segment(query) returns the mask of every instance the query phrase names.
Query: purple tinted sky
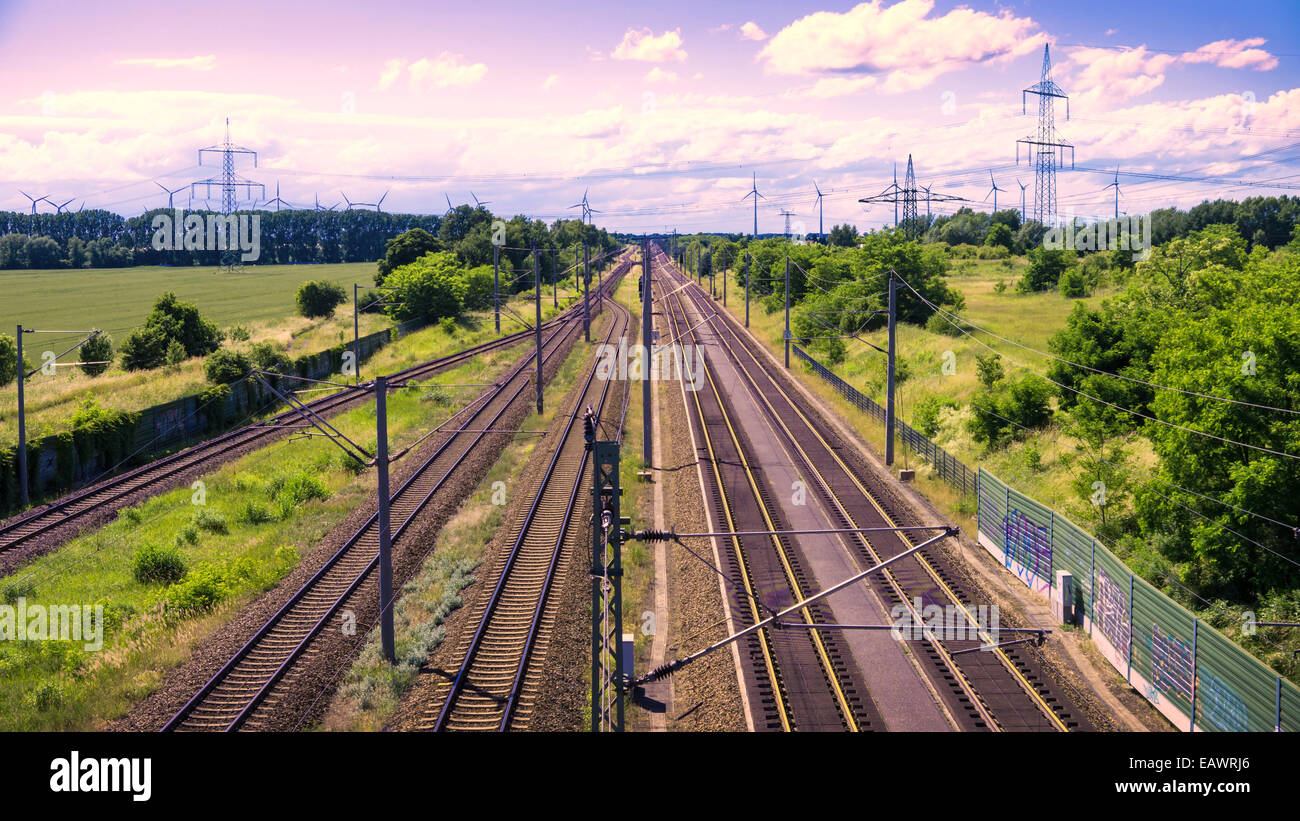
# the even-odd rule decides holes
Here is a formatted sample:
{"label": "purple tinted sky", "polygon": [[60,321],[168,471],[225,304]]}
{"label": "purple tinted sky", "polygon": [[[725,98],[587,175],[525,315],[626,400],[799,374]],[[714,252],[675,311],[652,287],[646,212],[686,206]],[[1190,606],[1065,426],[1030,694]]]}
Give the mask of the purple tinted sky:
{"label": "purple tinted sky", "polygon": [[[196,149],[220,141],[224,117],[231,117],[233,140],[259,152],[260,166],[240,171],[295,204],[373,201],[390,188],[384,209],[434,212],[477,195],[496,211],[555,217],[588,188],[601,225],[628,230],[750,230],[753,211],[739,199],[759,174],[761,231],[780,230],[782,207],[816,231],[811,181],[826,190],[825,222],[851,221],[864,229],[893,219],[892,207],[856,203],[888,183],[894,164],[914,154],[920,183],[983,203],[993,170],[1002,207],[1019,204],[1018,180],[1033,187],[1030,169],[1016,165],[1016,139],[1034,131],[1035,117],[1020,114],[1020,90],[1038,79],[1044,42],[1052,44],[1056,78],[1071,96],[1071,121],[1057,115],[1061,135],[1075,144],[1079,171],[1060,176],[1062,211],[1088,215],[1109,213],[1115,205],[1106,185],[1120,165],[1121,210],[1136,213],[1172,203],[1186,206],[1207,197],[1289,192],[1300,180],[1300,12],[1286,2],[1194,3],[944,3],[918,0],[866,3],[737,3],[579,4],[326,2],[309,3],[0,3],[0,208],[30,208],[17,189],[132,214],[165,202],[153,179],[173,189],[213,173],[196,165]],[[1130,173],[1219,178],[1215,183],[1154,180]],[[1239,180],[1267,181],[1263,187],[1232,185]]]}

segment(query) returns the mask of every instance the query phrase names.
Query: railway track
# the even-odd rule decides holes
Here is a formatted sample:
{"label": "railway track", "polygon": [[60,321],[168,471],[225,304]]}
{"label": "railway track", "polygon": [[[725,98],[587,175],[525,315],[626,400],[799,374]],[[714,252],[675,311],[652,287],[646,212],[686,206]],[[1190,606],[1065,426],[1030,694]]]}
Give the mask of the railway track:
{"label": "railway track", "polygon": [[[292,431],[301,418],[298,412],[291,409],[258,423],[249,424],[114,477],[13,518],[0,525],[0,555],[97,511],[110,510],[144,489],[168,490],[170,480],[199,466],[216,463],[250,445],[269,442]],[[443,357],[398,371],[389,377],[390,382],[419,380],[453,368],[485,353],[530,340],[534,331],[524,330]],[[364,383],[306,403],[313,413],[323,416],[336,414],[368,398],[373,392],[373,383]],[[549,333],[581,323],[583,304],[579,301],[543,325]],[[593,305],[602,295],[592,292]]]}
{"label": "railway track", "polygon": [[[347,540],[163,727],[163,731],[225,731],[272,728],[284,718],[296,682],[305,675],[323,631],[342,629],[341,610],[365,611],[367,603],[377,613],[378,516],[376,512]],[[532,356],[522,359],[505,378],[461,411],[456,423],[391,498],[391,533],[395,552],[402,544],[402,535],[432,500],[460,471],[468,455],[490,435],[489,431],[531,385]],[[549,361],[561,351],[568,336],[576,335],[580,326],[562,322],[550,335],[543,346],[543,361]],[[609,275],[614,284],[628,265],[622,265]]]}
{"label": "railway track", "polygon": [[[500,566],[495,585],[475,607],[470,622],[476,626],[458,648],[456,656],[462,660],[454,675],[439,684],[417,728],[436,731],[503,731],[525,727],[532,718],[539,684],[535,663],[545,657],[558,609],[553,593],[557,578],[561,580],[586,541],[581,514],[589,460],[581,422],[586,408],[591,408],[598,418],[609,400],[614,380],[598,378],[597,366],[593,363],[579,397],[567,419],[530,506]],[[631,312],[613,302],[615,317],[604,341],[611,344],[626,334]]]}
{"label": "railway track", "polygon": [[[749,684],[757,710],[755,728],[776,731],[867,731],[883,727],[880,714],[862,684],[861,673],[835,634],[818,631],[764,628],[748,636],[742,648],[754,677]],[[751,458],[749,444],[723,398],[717,373],[702,359],[706,380],[699,391],[686,391],[706,492],[719,528],[734,532],[790,529],[773,501],[760,469]],[[792,541],[782,536],[732,536],[726,542],[725,559],[734,610],[739,615],[740,627],[748,626],[816,591]],[[696,319],[687,317],[678,280],[670,290],[659,275],[655,278],[674,341],[702,345]],[[818,603],[801,610],[804,623],[825,623],[833,620],[826,605]],[[655,271],[667,271],[668,259],[660,255]]]}
{"label": "railway track", "polygon": [[[757,354],[725,311],[710,323],[722,348],[762,407],[773,428],[780,432],[799,469],[832,517],[832,526],[851,528],[910,526],[919,524],[903,506],[896,504],[884,482],[816,415],[805,410],[788,379],[773,362]],[[979,638],[960,640],[921,640],[909,642],[922,668],[962,729],[980,731],[1070,731],[1092,728],[1083,714],[1046,674],[1035,655],[1024,645],[974,652],[968,652],[992,641],[986,632]],[[957,607],[975,624],[974,599],[944,552],[936,544],[896,564],[871,580],[888,608],[903,604],[920,621],[912,603],[919,598],[923,606]],[[865,568],[907,550],[915,543],[910,534],[883,533],[845,535],[845,541],[857,554],[859,564]],[[715,312],[710,299],[695,285],[683,289],[703,317]]]}

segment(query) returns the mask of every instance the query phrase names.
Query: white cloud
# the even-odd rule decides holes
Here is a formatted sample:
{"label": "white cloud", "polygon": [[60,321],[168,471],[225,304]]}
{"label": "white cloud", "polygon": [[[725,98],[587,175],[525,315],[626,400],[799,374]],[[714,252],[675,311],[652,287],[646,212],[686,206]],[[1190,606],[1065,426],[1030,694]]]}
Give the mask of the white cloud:
{"label": "white cloud", "polygon": [[117,64],[126,65],[136,65],[162,69],[179,68],[201,71],[209,71],[215,68],[215,55],[207,55],[184,58],[132,58],[119,60]]}
{"label": "white cloud", "polygon": [[559,75],[555,74],[551,74],[546,78],[542,84],[542,89],[548,91],[554,87],[559,81]]}
{"label": "white cloud", "polygon": [[1230,39],[1212,42],[1203,46],[1195,51],[1184,53],[1181,58],[1186,63],[1209,63],[1226,68],[1249,68],[1261,71],[1273,70],[1278,64],[1278,59],[1268,51],[1257,47],[1267,42],[1264,38],[1252,38],[1239,41]]}
{"label": "white cloud", "polygon": [[1082,48],[1070,50],[1068,59],[1061,67],[1062,73],[1070,76],[1068,92],[1075,95],[1084,107],[1105,108],[1148,92],[1162,85],[1166,78],[1165,71],[1178,60],[1177,56],[1151,52],[1143,45],[1135,48],[1120,50],[1097,48]]}
{"label": "white cloud", "polygon": [[480,81],[487,72],[487,65],[481,62],[467,63],[462,55],[443,52],[435,59],[422,58],[409,64],[405,59],[397,58],[386,61],[379,80],[379,87],[382,91],[392,86],[405,72],[413,89],[460,87],[472,85]]}
{"label": "white cloud", "polygon": [[768,35],[753,21],[748,21],[741,26],[740,31],[741,38],[746,40],[761,41],[767,39]]}
{"label": "white cloud", "polygon": [[930,17],[934,0],[904,0],[888,7],[880,0],[871,0],[844,13],[816,12],[792,23],[774,35],[758,56],[770,74],[887,74],[880,90],[893,93],[924,87],[940,75],[981,63],[1006,61],[1039,50],[1047,39],[1032,18],[1014,16],[1006,10],[994,15],[959,7],[939,17]]}
{"label": "white cloud", "polygon": [[411,84],[418,86],[432,85],[441,88],[473,85],[481,80],[487,71],[487,67],[483,62],[466,63],[461,55],[456,55],[449,52],[444,52],[432,61],[423,58],[410,65]]}
{"label": "white cloud", "polygon": [[656,36],[650,28],[635,30],[629,28],[611,55],[616,59],[655,62],[666,62],[671,60],[680,62],[686,60],[687,54],[681,47],[683,42],[680,33],[680,29],[675,29]]}
{"label": "white cloud", "polygon": [[678,75],[674,72],[662,69],[658,66],[655,66],[646,74],[644,79],[648,83],[657,83],[661,82],[668,83],[674,82],[678,79]]}
{"label": "white cloud", "polygon": [[831,77],[819,79],[816,84],[805,93],[811,97],[825,99],[853,94],[874,86],[877,81],[872,75],[862,77]]}

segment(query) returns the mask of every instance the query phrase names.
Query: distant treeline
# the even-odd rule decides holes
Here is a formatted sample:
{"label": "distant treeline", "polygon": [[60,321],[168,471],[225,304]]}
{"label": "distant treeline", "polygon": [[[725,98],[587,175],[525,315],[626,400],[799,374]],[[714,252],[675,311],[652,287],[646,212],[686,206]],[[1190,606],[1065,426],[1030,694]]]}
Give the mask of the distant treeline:
{"label": "distant treeline", "polygon": [[[260,215],[260,264],[374,262],[385,255],[387,241],[413,228],[420,228],[437,237],[468,266],[488,264],[492,261],[491,225],[496,218],[505,221],[505,244],[522,248],[535,239],[542,249],[557,243],[562,246],[587,239],[590,244],[603,250],[614,246],[605,231],[569,219],[550,225],[518,215],[507,221],[480,207],[460,206],[441,216],[395,214],[360,210],[338,211],[297,210],[240,212]],[[154,216],[174,216],[174,212],[163,207],[130,218],[102,210],[35,215],[0,211],[0,269],[114,267],[137,265],[218,265],[223,252],[216,250],[154,250]],[[513,261],[521,264],[527,252],[509,251]],[[204,218],[214,212],[190,209],[185,215],[196,214]]]}

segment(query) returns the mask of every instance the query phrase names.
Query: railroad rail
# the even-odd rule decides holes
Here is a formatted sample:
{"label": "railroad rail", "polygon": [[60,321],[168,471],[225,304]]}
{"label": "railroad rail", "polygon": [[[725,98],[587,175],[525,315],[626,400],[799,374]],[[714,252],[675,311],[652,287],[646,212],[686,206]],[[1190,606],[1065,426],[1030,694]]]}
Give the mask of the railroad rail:
{"label": "railroad rail", "polygon": [[[829,425],[797,399],[791,380],[774,362],[755,353],[731,316],[717,311],[701,288],[689,283],[683,290],[703,317],[717,312],[710,324],[726,354],[795,458],[799,469],[832,516],[833,526],[851,528],[912,526],[918,523],[909,511],[897,503],[881,478],[842,442]],[[987,636],[977,639],[908,641],[928,678],[962,729],[980,731],[1069,731],[1092,728],[1090,722],[1052,680],[1026,645],[965,653],[987,642]],[[910,609],[918,596],[925,605],[956,606],[972,624],[977,623],[971,594],[943,550],[935,545],[899,562],[871,580],[887,607],[902,605]],[[868,537],[861,533],[844,536],[864,567],[898,555],[916,543],[912,534],[881,532]]]}
{"label": "railroad rail", "polygon": [[[269,442],[294,430],[301,417],[297,410],[289,409],[264,421],[246,425],[111,478],[15,517],[0,525],[0,555],[33,539],[77,520],[92,512],[108,509],[145,488],[165,489],[169,479],[201,465],[217,463],[250,444]],[[397,372],[389,377],[390,382],[419,380],[453,368],[485,353],[530,340],[535,331],[526,329]],[[373,383],[368,382],[304,403],[312,412],[322,416],[335,414],[367,398],[373,391]],[[581,299],[542,326],[549,331],[571,326],[582,321],[582,304]],[[593,306],[609,291],[608,284],[603,284],[601,293],[591,292]]]}
{"label": "railroad rail", "polygon": [[[340,622],[340,612],[349,601],[373,601],[377,595],[378,517],[376,512],[347,540],[163,727],[164,731],[227,731],[270,727],[296,677],[306,665],[312,644],[332,622]],[[471,453],[530,384],[531,355],[518,362],[506,377],[467,406],[456,425],[391,497],[391,540],[396,548],[403,534],[439,491],[446,486]],[[543,359],[548,361],[563,349],[565,340],[579,330],[571,323],[559,323],[543,344]],[[629,265],[619,265],[609,277],[614,284]]]}
{"label": "railroad rail", "polygon": [[[438,684],[418,729],[438,731],[503,731],[525,727],[533,716],[539,681],[534,662],[545,657],[559,606],[552,595],[557,579],[562,578],[585,543],[579,515],[589,460],[581,420],[588,407],[599,417],[606,405],[614,379],[598,378],[599,360],[590,369],[580,395],[565,423],[529,508],[503,560],[497,580],[490,592],[476,605],[470,623],[477,625],[457,649],[460,664],[453,677]],[[608,344],[627,334],[631,312],[614,302],[615,318],[604,341]]]}
{"label": "railroad rail", "polygon": [[[867,694],[859,671],[836,634],[819,631],[765,628],[748,636],[741,656],[748,655],[753,678],[749,685],[757,711],[755,728],[782,731],[869,731],[884,726],[878,710]],[[701,358],[706,385],[699,390],[686,392],[705,489],[720,529],[734,532],[790,530],[750,454],[750,445],[725,401],[713,368]],[[731,536],[725,553],[733,605],[743,628],[816,592],[795,545],[787,536]],[[674,340],[700,345],[700,331],[686,314],[680,287],[667,288],[662,277],[655,277]],[[801,610],[804,623],[826,623],[834,620],[822,602]],[[655,271],[668,271],[668,258],[659,256]]]}

